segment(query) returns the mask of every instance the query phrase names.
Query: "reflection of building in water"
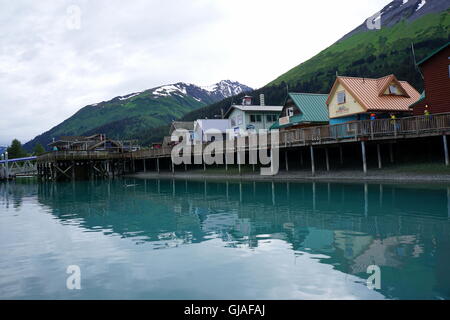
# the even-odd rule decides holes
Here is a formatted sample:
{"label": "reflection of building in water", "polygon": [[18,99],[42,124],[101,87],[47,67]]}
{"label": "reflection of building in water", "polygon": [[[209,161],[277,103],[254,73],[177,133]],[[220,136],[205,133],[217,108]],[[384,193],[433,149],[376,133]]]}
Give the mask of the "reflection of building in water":
{"label": "reflection of building in water", "polygon": [[343,253],[343,257],[350,260],[358,256],[363,253],[373,240],[373,237],[364,233],[347,230],[334,230],[335,240],[335,245],[336,249],[340,249]]}
{"label": "reflection of building in water", "polygon": [[[90,231],[116,235],[138,244],[148,245],[154,248],[169,248],[221,238],[224,246],[254,248],[269,239],[279,239],[289,243],[295,253],[307,252],[327,256],[319,262],[331,265],[338,270],[350,274],[365,274],[368,265],[376,264],[383,267],[383,280],[408,285],[412,283],[409,279],[419,269],[428,284],[416,282],[418,291],[429,292],[437,289],[441,295],[449,297],[450,277],[447,271],[450,260],[450,225],[447,212],[447,189],[438,187],[419,189],[408,186],[368,185],[369,196],[365,197],[363,185],[331,184],[330,188],[326,185],[316,183],[315,194],[310,183],[290,183],[288,198],[286,184],[276,183],[274,190],[271,183],[223,183],[172,181],[130,181],[116,180],[109,183],[101,182],[43,184],[21,187],[17,185],[6,190],[4,185],[0,185],[0,204],[8,198],[24,199],[28,194],[38,194],[38,200],[63,224],[75,224]],[[273,205],[273,193],[277,201]],[[137,185],[128,188],[123,185]]]}
{"label": "reflection of building in water", "polygon": [[328,252],[333,250],[334,236],[333,231],[329,230],[322,230],[312,227],[308,229],[308,233],[304,239],[303,244],[304,248],[315,250],[319,250],[322,252]]}
{"label": "reflection of building in water", "polygon": [[[389,237],[389,238],[373,240],[366,249],[353,258],[353,263],[351,267],[352,271],[354,274],[366,272],[368,266],[372,265],[396,267],[401,267],[402,263],[401,259],[409,256],[413,256],[415,246],[416,240],[416,236],[400,236],[396,237]],[[418,254],[414,254],[415,258]]]}

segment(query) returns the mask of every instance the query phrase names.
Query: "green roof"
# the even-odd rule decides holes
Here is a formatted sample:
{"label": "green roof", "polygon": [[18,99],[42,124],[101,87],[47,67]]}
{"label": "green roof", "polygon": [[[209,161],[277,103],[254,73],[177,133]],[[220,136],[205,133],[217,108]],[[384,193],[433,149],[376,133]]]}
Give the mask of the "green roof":
{"label": "green roof", "polygon": [[425,58],[421,60],[421,61],[416,64],[419,65],[420,65],[427,61],[435,55],[446,48],[446,47],[450,45],[450,42],[447,42],[446,44],[439,48],[434,51]]}
{"label": "green roof", "polygon": [[289,98],[291,98],[297,108],[300,110],[301,114],[291,117],[289,124],[284,125],[280,125],[278,120],[270,129],[278,129],[300,124],[303,123],[320,123],[329,122],[329,117],[328,108],[326,102],[329,96],[325,94],[296,93],[289,93]]}
{"label": "green roof", "polygon": [[410,104],[409,108],[413,108],[419,103],[424,100],[425,100],[426,96],[426,92],[424,91],[423,91],[419,99],[420,100],[418,100],[411,105]]}

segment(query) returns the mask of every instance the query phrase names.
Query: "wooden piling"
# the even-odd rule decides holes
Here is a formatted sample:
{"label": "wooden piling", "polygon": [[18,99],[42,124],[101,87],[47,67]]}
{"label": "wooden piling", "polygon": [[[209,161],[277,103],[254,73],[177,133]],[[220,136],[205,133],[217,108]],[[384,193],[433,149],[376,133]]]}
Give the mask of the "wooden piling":
{"label": "wooden piling", "polygon": [[449,166],[449,156],[448,149],[447,136],[445,135],[443,135],[444,154],[445,158],[445,165],[448,166]]}
{"label": "wooden piling", "polygon": [[315,176],[315,167],[314,154],[314,150],[312,144],[310,147],[311,160],[311,164],[312,176]]}
{"label": "wooden piling", "polygon": [[367,169],[366,152],[365,141],[361,141],[362,158],[363,164],[363,170],[364,174],[367,174]]}
{"label": "wooden piling", "polygon": [[378,168],[381,169],[382,169],[382,164],[381,149],[380,151],[381,147],[380,144],[377,144],[377,148],[378,164]]}

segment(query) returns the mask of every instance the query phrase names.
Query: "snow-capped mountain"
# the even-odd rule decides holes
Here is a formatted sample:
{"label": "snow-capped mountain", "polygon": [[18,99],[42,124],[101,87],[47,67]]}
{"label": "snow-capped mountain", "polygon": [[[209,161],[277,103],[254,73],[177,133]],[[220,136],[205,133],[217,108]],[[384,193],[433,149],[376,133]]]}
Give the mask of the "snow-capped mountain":
{"label": "snow-capped mountain", "polygon": [[[381,19],[381,28],[392,26],[403,20],[410,22],[430,13],[437,13],[442,12],[450,8],[450,0],[394,0],[386,6],[378,13],[374,12],[374,16],[369,18],[369,21],[376,21]],[[343,37],[341,40],[346,39],[357,33],[369,30],[369,29],[365,20],[361,25]]]}
{"label": "snow-capped mountain", "polygon": [[185,96],[189,96],[200,102],[209,103],[213,103],[235,95],[237,95],[243,92],[248,92],[253,90],[252,88],[234,81],[227,80],[223,80],[213,85],[202,87],[192,84],[180,82],[175,84],[166,85],[152,89],[150,91],[154,97],[166,97],[174,95]]}
{"label": "snow-capped mountain", "polygon": [[31,150],[37,142],[45,146],[54,138],[70,135],[89,135],[95,133],[103,133],[112,138],[121,139],[133,138],[141,131],[163,126],[191,111],[198,109],[243,92],[252,91],[250,87],[228,80],[224,80],[210,86],[204,87],[181,82],[175,84],[165,85],[144,91],[116,97],[111,100],[88,105],[60,124],[25,144],[26,149]]}

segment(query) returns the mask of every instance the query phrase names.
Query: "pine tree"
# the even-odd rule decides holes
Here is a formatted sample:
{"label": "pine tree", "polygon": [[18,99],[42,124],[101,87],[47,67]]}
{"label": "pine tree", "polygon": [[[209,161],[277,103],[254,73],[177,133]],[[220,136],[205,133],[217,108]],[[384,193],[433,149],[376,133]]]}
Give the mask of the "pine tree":
{"label": "pine tree", "polygon": [[16,139],[15,138],[12,142],[10,148],[9,146],[7,150],[8,152],[8,158],[11,159],[21,158],[27,156],[27,154],[25,150],[24,150],[20,141]]}
{"label": "pine tree", "polygon": [[46,152],[43,146],[39,143],[37,143],[34,148],[33,151],[33,155],[37,156],[41,155]]}

